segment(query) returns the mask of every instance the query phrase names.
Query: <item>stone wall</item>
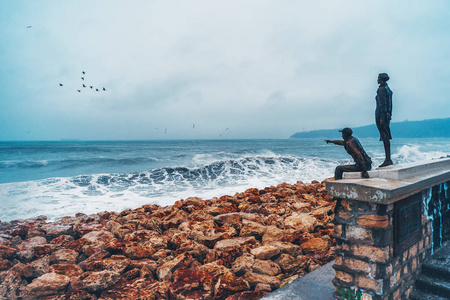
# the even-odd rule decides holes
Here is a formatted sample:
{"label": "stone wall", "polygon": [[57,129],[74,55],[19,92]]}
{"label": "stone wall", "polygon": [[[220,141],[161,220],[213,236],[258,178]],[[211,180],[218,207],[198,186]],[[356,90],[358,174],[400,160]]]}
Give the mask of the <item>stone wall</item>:
{"label": "stone wall", "polygon": [[395,255],[393,242],[394,232],[394,204],[385,205],[351,200],[337,199],[335,221],[336,254],[334,267],[335,271],[335,278],[332,283],[336,286],[336,292],[334,296],[338,299],[381,299],[407,299],[412,291],[414,282],[420,271],[422,262],[429,254],[431,250],[431,221],[424,215],[421,221],[422,225],[422,235],[421,239],[405,250]]}

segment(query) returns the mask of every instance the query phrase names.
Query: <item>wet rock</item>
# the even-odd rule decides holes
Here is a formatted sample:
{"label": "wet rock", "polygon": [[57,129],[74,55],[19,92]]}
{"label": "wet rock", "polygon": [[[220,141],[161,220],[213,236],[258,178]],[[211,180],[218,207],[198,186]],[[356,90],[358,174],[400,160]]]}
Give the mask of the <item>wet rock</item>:
{"label": "wet rock", "polygon": [[0,246],[0,258],[7,259],[9,259],[15,256],[15,254],[16,250],[13,248],[7,246],[1,245]]}
{"label": "wet rock", "polygon": [[0,271],[3,271],[9,269],[13,264],[8,260],[0,258]]}
{"label": "wet rock", "polygon": [[44,237],[35,237],[26,240],[17,246],[17,250],[16,254],[18,257],[22,262],[26,262],[31,261],[34,257],[34,248],[37,246],[44,245],[48,243]]}
{"label": "wet rock", "polygon": [[62,244],[63,249],[64,248],[73,250],[77,252],[80,252],[83,246],[90,242],[88,240],[84,238],[82,238],[75,240],[66,242]]}
{"label": "wet rock", "polygon": [[[126,282],[117,286],[112,290],[104,291],[101,295],[101,299],[107,300],[128,299],[150,299],[148,300],[157,299],[169,299],[167,298],[158,298],[158,287],[163,284],[154,280],[145,278],[137,278],[130,282]],[[167,291],[162,293],[167,295]]]}
{"label": "wet rock", "polygon": [[10,270],[1,274],[0,287],[0,299],[6,299],[11,300],[20,299],[20,292],[23,286],[19,273],[15,271]]}
{"label": "wet rock", "polygon": [[226,299],[227,297],[243,291],[246,291],[250,289],[249,283],[240,277],[235,276],[233,273],[227,273],[221,276],[220,276],[214,288],[214,299]]}
{"label": "wet rock", "polygon": [[49,239],[53,239],[59,236],[64,235],[70,235],[72,232],[72,225],[64,224],[53,223],[49,223],[42,226],[41,228]]}
{"label": "wet rock", "polygon": [[250,250],[251,254],[255,256],[255,258],[262,260],[266,260],[272,258],[272,257],[277,255],[280,253],[280,249],[277,247],[270,245],[266,245],[256,248]]}
{"label": "wet rock", "polygon": [[160,280],[166,280],[170,275],[168,271],[173,274],[174,271],[180,268],[184,269],[189,267],[189,266],[193,260],[192,256],[188,253],[184,253],[179,255],[172,260],[161,265],[157,270],[157,275]]}
{"label": "wet rock", "polygon": [[[205,272],[188,269],[182,270],[178,269],[174,274],[173,283],[170,287],[170,292],[171,298],[178,299],[211,299],[213,291],[213,277],[209,274]],[[198,297],[196,298],[190,298],[192,297]]]}
{"label": "wet rock", "polygon": [[69,284],[70,278],[66,276],[54,273],[47,273],[33,280],[30,284],[26,286],[26,294],[25,299],[35,299],[46,296],[53,295],[57,294],[65,290]]}

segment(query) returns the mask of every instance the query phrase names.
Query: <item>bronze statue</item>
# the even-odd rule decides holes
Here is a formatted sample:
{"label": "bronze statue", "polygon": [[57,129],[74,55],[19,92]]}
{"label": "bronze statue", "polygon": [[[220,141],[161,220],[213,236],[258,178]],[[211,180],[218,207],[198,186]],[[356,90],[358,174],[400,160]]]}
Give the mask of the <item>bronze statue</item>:
{"label": "bronze statue", "polygon": [[393,164],[391,158],[390,143],[390,139],[392,139],[390,128],[390,122],[392,114],[392,92],[386,82],[390,79],[387,73],[380,73],[377,80],[379,87],[377,91],[376,100],[376,105],[375,118],[377,127],[380,134],[380,141],[383,141],[385,153],[385,161],[378,167],[383,167],[388,166]]}
{"label": "bronze statue", "polygon": [[371,170],[371,166],[372,162],[371,159],[364,150],[361,144],[358,139],[352,136],[353,131],[349,128],[344,128],[338,132],[342,132],[342,136],[343,140],[325,140],[327,144],[331,143],[344,146],[345,149],[349,155],[351,155],[355,163],[354,165],[341,165],[336,167],[335,172],[335,179],[337,180],[342,179],[343,172],[356,172],[361,171],[361,176],[364,178],[369,178],[367,171]]}

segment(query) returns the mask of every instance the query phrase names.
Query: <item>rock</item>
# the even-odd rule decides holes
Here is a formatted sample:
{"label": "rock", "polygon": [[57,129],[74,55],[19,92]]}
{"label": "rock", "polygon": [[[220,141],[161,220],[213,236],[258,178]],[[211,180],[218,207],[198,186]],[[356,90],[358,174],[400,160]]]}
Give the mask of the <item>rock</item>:
{"label": "rock", "polygon": [[322,251],[327,249],[328,247],[328,243],[320,238],[314,238],[301,244],[300,248],[301,247],[303,251],[303,253],[309,253]]}
{"label": "rock", "polygon": [[261,238],[264,234],[266,231],[266,226],[260,224],[256,222],[245,220],[243,222],[244,226],[242,227],[240,232],[240,236],[254,236],[257,238]]}
{"label": "rock", "polygon": [[88,240],[84,238],[81,238],[76,240],[66,242],[62,244],[63,248],[69,249],[73,250],[77,252],[81,251],[82,247],[88,243],[90,242]]}
{"label": "rock", "polygon": [[239,292],[246,291],[250,289],[249,283],[240,277],[236,277],[233,273],[227,273],[221,276],[220,276],[214,288],[214,299],[218,299],[221,300],[226,298],[231,295],[235,294]]}
{"label": "rock", "polygon": [[49,239],[53,239],[59,236],[64,235],[70,235],[72,232],[72,225],[66,224],[50,223],[42,226],[41,228],[46,234]]}
{"label": "rock", "polygon": [[129,268],[133,268],[142,269],[142,267],[146,266],[147,267],[151,270],[154,275],[158,267],[162,264],[150,259],[142,259],[140,260],[132,260],[130,263]]}
{"label": "rock", "polygon": [[25,299],[34,299],[46,296],[53,295],[57,294],[65,290],[69,284],[70,278],[66,276],[54,273],[47,273],[33,280],[30,284],[26,286],[26,294]]}
{"label": "rock", "polygon": [[[163,294],[167,296],[168,287],[166,282],[157,282],[152,279],[142,278],[138,278],[128,282],[126,282],[115,287],[111,290],[105,291],[101,294],[101,299],[107,300],[128,299],[146,299],[150,300],[157,299],[168,299],[168,297],[160,298]],[[166,291],[161,293],[161,287],[166,284]]]}
{"label": "rock", "polygon": [[241,237],[232,239],[228,239],[222,240],[216,243],[214,247],[215,250],[223,250],[237,248],[241,248],[245,246],[247,246],[251,247],[257,244],[255,237],[251,236],[249,237]]}
{"label": "rock", "polygon": [[247,291],[239,293],[238,293],[228,297],[224,300],[256,300],[260,299],[266,295],[268,294],[268,292],[262,291]]}
{"label": "rock", "polygon": [[266,275],[254,273],[252,272],[248,272],[244,275],[244,279],[249,282],[249,284],[253,287],[257,285],[259,283],[269,284],[272,289],[276,289],[280,286],[281,282],[277,277],[273,276]]}
{"label": "rock", "polygon": [[46,273],[50,272],[50,260],[49,256],[45,256],[39,259],[38,259],[26,264],[22,267],[21,276],[28,278],[36,278],[41,276]]}
{"label": "rock", "polygon": [[220,261],[216,261],[214,262],[202,265],[197,268],[199,272],[203,272],[208,274],[212,276],[216,281],[219,276],[232,272],[229,269],[219,263],[221,263]]}
{"label": "rock", "polygon": [[26,262],[31,261],[34,257],[34,248],[37,246],[44,245],[48,243],[44,237],[37,236],[39,237],[34,237],[30,239],[27,239],[17,246],[17,251],[16,253],[18,257],[22,262]]}
{"label": "rock", "polygon": [[91,256],[85,260],[79,263],[79,265],[83,270],[87,271],[91,271],[95,270],[102,259],[110,255],[109,254],[107,251],[101,251]]}
{"label": "rock", "polygon": [[245,253],[243,255],[239,257],[233,262],[232,266],[231,271],[237,275],[243,275],[247,272],[251,272],[252,271],[252,267],[255,261],[253,254]]}
{"label": "rock", "polygon": [[87,255],[88,257],[97,252],[101,251],[106,248],[106,245],[114,236],[111,232],[102,230],[103,231],[92,231],[86,234],[82,237],[88,241],[86,245],[82,246],[82,249],[83,253]]}
{"label": "rock", "polygon": [[266,230],[266,233],[263,235],[262,240],[263,244],[266,244],[273,241],[291,242],[295,239],[294,238],[290,232],[280,229],[275,226],[268,226]]}
{"label": "rock", "polygon": [[8,260],[0,258],[0,271],[3,271],[9,269],[13,264]]}
{"label": "rock", "polygon": [[280,266],[276,263],[270,260],[264,260],[256,259],[255,262],[252,267],[253,271],[253,272],[265,275],[275,276],[281,273],[281,270]]}
{"label": "rock", "polygon": [[250,252],[258,259],[265,260],[272,258],[272,257],[277,255],[280,253],[280,249],[274,246],[270,245],[265,245],[260,247],[252,249],[251,250]]}
{"label": "rock", "polygon": [[157,275],[160,280],[164,278],[167,278],[168,274],[167,270],[168,270],[172,273],[179,268],[188,268],[191,263],[193,259],[191,255],[187,253],[184,253],[179,255],[172,260],[167,262],[160,266],[157,270]]}
{"label": "rock", "polygon": [[272,289],[271,288],[269,284],[258,283],[255,288],[254,292],[262,291],[270,293]]}
{"label": "rock", "polygon": [[149,246],[143,246],[135,244],[130,244],[132,245],[127,245],[123,252],[125,256],[126,256],[132,259],[138,259],[147,258],[151,257],[152,254],[156,252],[156,251],[153,247]]}
{"label": "rock", "polygon": [[70,277],[80,276],[83,272],[82,268],[80,266],[73,264],[66,264],[62,263],[64,264],[54,264],[50,266],[50,272],[56,273],[57,274],[64,275]]}
{"label": "rock", "polygon": [[57,247],[56,245],[52,244],[47,244],[43,245],[39,245],[34,247],[33,252],[34,255],[39,258],[45,255],[47,255],[54,251]]}
{"label": "rock", "polygon": [[8,246],[2,245],[0,245],[0,258],[7,259],[9,259],[16,255],[15,254],[16,250],[15,249]]}
{"label": "rock", "polygon": [[22,285],[21,279],[19,273],[15,271],[9,270],[8,271],[2,272],[0,278],[0,299],[6,299],[11,300],[20,299],[20,292],[23,286]]}
{"label": "rock", "polygon": [[111,271],[105,270],[103,271],[95,272],[91,272],[87,277],[83,279],[82,284],[85,289],[92,293],[105,290],[115,285],[120,279],[120,274]]}
{"label": "rock", "polygon": [[156,272],[157,278],[161,281],[172,281],[173,275],[173,274],[170,268],[166,266],[162,267],[159,267]]}
{"label": "rock", "polygon": [[300,213],[294,212],[291,216],[287,217],[284,222],[286,227],[291,228],[298,230],[302,232],[310,232],[314,231],[314,230],[317,225],[317,221],[315,218],[308,214],[304,213]]}
{"label": "rock", "polygon": [[58,264],[62,263],[71,264],[75,264],[77,260],[79,254],[75,250],[67,249],[61,249],[52,253],[50,257],[50,262],[53,264]]}
{"label": "rock", "polygon": [[81,237],[90,232],[95,231],[99,231],[103,229],[103,225],[102,224],[94,223],[86,223],[82,221],[77,221],[73,226],[73,230],[76,235],[80,237]]}
{"label": "rock", "polygon": [[299,246],[291,243],[285,242],[273,241],[266,244],[267,246],[271,246],[275,247],[279,249],[281,253],[285,253],[289,254],[293,256],[299,256],[297,255],[301,254],[301,250]]}
{"label": "rock", "polygon": [[292,205],[292,208],[298,213],[307,213],[311,211],[312,207],[313,206],[309,203],[301,202],[297,202]]}

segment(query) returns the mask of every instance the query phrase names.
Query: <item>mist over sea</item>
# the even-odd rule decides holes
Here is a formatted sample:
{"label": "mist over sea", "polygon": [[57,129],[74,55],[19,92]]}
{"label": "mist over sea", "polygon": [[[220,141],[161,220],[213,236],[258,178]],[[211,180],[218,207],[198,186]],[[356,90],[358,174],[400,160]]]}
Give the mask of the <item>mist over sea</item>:
{"label": "mist over sea", "polygon": [[[342,146],[327,144],[321,139],[284,139],[280,140],[194,140],[160,141],[97,141],[23,142],[0,142],[0,220],[7,221],[46,215],[52,219],[81,212],[88,214],[103,211],[118,211],[152,203],[165,206],[179,200],[194,196],[206,199],[243,191],[250,187],[260,188],[285,182],[294,183],[298,181],[309,182],[313,180],[322,180],[332,176],[336,165],[353,163]],[[438,158],[450,154],[450,139],[435,138],[431,139],[392,139],[392,156],[395,164]],[[359,139],[373,161],[374,169],[384,160],[383,143],[373,138]]]}

